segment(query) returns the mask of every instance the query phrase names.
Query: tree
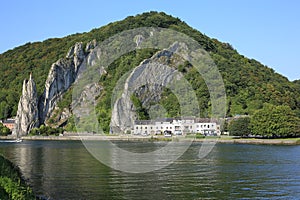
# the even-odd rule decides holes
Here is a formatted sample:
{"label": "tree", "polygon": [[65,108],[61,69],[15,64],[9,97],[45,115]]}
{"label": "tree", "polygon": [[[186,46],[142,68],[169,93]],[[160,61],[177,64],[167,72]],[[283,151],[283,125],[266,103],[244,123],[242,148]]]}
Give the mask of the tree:
{"label": "tree", "polygon": [[59,134],[63,133],[63,129],[61,128],[53,128],[49,126],[41,125],[40,128],[34,128],[30,131],[29,135],[40,135],[45,136],[54,135],[58,136]]}
{"label": "tree", "polygon": [[256,135],[260,135],[264,137],[270,138],[287,137],[293,137],[300,136],[300,130],[299,126],[300,120],[296,115],[294,111],[288,106],[283,105],[279,106],[275,106],[271,104],[264,104],[263,108],[259,110],[252,116],[250,124],[252,132]]}
{"label": "tree", "polygon": [[239,136],[248,136],[251,132],[250,127],[249,129],[250,119],[249,117],[242,117],[244,118],[239,118],[234,120],[230,122],[228,128],[230,135]]}
{"label": "tree", "polygon": [[11,134],[11,130],[5,126],[1,123],[0,124],[0,135],[2,136],[6,136],[10,134]]}
{"label": "tree", "polygon": [[145,120],[149,119],[149,115],[146,108],[143,107],[142,103],[138,97],[133,94],[132,94],[130,98],[132,102],[136,109],[136,111],[140,120]]}
{"label": "tree", "polygon": [[11,109],[7,103],[6,101],[2,101],[0,104],[0,119],[5,119],[9,117]]}

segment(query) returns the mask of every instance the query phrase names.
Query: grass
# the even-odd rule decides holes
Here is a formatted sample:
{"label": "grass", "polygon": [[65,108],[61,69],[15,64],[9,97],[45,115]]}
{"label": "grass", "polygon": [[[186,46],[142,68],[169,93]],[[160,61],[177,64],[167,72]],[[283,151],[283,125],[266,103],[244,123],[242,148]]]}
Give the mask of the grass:
{"label": "grass", "polygon": [[159,137],[155,137],[151,136],[153,137],[149,138],[149,141],[153,142],[154,141],[169,141],[167,142],[172,141],[172,138]]}

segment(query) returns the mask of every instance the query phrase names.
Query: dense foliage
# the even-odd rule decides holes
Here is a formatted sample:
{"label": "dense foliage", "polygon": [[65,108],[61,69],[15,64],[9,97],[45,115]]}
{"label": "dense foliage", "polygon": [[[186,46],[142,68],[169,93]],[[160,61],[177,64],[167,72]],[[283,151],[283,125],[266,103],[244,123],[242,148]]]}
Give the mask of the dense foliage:
{"label": "dense foliage", "polygon": [[230,135],[237,136],[247,136],[252,133],[251,132],[249,125],[250,123],[250,118],[248,117],[240,117],[242,118],[238,118],[230,122],[229,127],[228,125],[228,130],[230,134]]}
{"label": "dense foliage", "polygon": [[11,134],[11,130],[5,126],[1,123],[0,124],[0,136],[6,136],[10,134]]}
{"label": "dense foliage", "polygon": [[32,190],[25,182],[22,178],[20,171],[14,164],[0,155],[0,199],[24,200],[36,199],[36,198],[33,193]]}
{"label": "dense foliage", "polygon": [[53,128],[49,126],[42,125],[38,128],[34,128],[30,131],[29,135],[35,136],[36,135],[48,136],[53,135],[58,136],[58,135],[63,133],[63,128]]}
{"label": "dense foliage", "polygon": [[[52,63],[60,58],[64,57],[69,48],[77,42],[82,42],[85,44],[94,39],[100,42],[121,31],[139,27],[158,27],[169,28],[186,34],[196,40],[210,55],[217,65],[224,80],[227,96],[227,116],[233,116],[239,114],[246,114],[253,115],[256,110],[263,108],[264,103],[269,103],[276,106],[281,105],[285,105],[295,112],[297,116],[300,116],[300,86],[299,81],[291,82],[286,78],[281,75],[276,73],[271,69],[252,59],[249,59],[239,54],[230,44],[222,43],[215,39],[211,39],[198,31],[190,27],[184,22],[178,19],[163,13],[153,12],[149,12],[134,17],[131,16],[121,21],[115,22],[91,31],[87,33],[76,34],[58,39],[49,39],[43,42],[28,43],[0,55],[0,69],[1,73],[0,86],[0,118],[6,118],[16,115],[17,105],[21,92],[22,82],[32,72],[37,85],[38,93],[41,94],[47,75]],[[100,83],[103,87],[97,108],[98,116],[100,123],[105,128],[105,132],[109,132],[109,127],[111,111],[111,97],[112,91],[119,78],[131,69],[139,64],[143,59],[148,58],[156,51],[144,49],[137,52],[130,53],[122,57],[113,63],[109,68],[106,75],[101,78]],[[178,67],[178,70],[183,73],[186,79],[190,82],[198,97],[199,101],[199,105],[202,117],[209,117],[210,109],[210,97],[205,83],[196,70],[187,63]],[[166,110],[169,117],[180,115],[179,107],[173,104],[177,102],[171,92],[167,90],[163,92],[163,97],[160,103]],[[60,110],[70,105],[70,91],[59,104]],[[74,129],[74,123],[70,120],[73,124],[67,126],[70,131]],[[146,113],[141,106],[141,113]]]}
{"label": "dense foliage", "polygon": [[139,120],[145,120],[149,119],[149,113],[148,113],[146,108],[144,107],[143,107],[142,103],[139,98],[135,95],[133,94],[130,99],[131,99],[132,102],[136,110],[137,115]]}
{"label": "dense foliage", "polygon": [[263,108],[259,110],[252,116],[251,121],[251,130],[253,134],[258,135],[269,138],[288,137],[293,137],[300,136],[300,123],[299,125],[300,119],[296,115],[294,111],[292,111],[290,107],[281,105],[282,106],[275,106],[271,104],[265,104]]}

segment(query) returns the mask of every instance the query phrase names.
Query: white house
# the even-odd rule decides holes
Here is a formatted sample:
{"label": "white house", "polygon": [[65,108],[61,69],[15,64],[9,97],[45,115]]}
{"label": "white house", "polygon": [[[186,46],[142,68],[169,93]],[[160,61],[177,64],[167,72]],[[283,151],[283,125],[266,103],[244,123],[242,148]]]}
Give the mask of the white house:
{"label": "white house", "polygon": [[217,122],[217,120],[213,120],[208,118],[197,118],[196,120],[195,118],[194,128],[194,132],[196,133],[200,133],[204,135],[219,135],[221,134],[220,130],[220,126]]}

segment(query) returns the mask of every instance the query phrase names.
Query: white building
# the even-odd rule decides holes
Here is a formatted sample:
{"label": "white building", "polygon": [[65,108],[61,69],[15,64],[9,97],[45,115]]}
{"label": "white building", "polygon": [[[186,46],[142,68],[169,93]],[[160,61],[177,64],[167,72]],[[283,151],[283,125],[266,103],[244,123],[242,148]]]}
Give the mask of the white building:
{"label": "white building", "polygon": [[167,119],[148,120],[136,120],[133,129],[133,134],[138,135],[147,135],[151,134],[152,135],[157,134],[161,134],[165,132],[166,131],[170,131],[173,133],[174,130],[173,119],[165,118]]}
{"label": "white building", "polygon": [[179,135],[191,133],[199,133],[205,135],[220,135],[220,126],[218,125],[216,120],[198,118],[194,118],[190,117],[191,118],[169,118],[153,120],[136,120],[133,129],[133,134],[138,135],[151,135],[167,133],[171,133],[177,135]]}
{"label": "white building", "polygon": [[219,135],[221,134],[220,130],[220,126],[217,122],[217,120],[213,120],[208,118],[197,118],[196,120],[195,118],[194,128],[194,132],[196,133],[200,133],[204,135]]}

